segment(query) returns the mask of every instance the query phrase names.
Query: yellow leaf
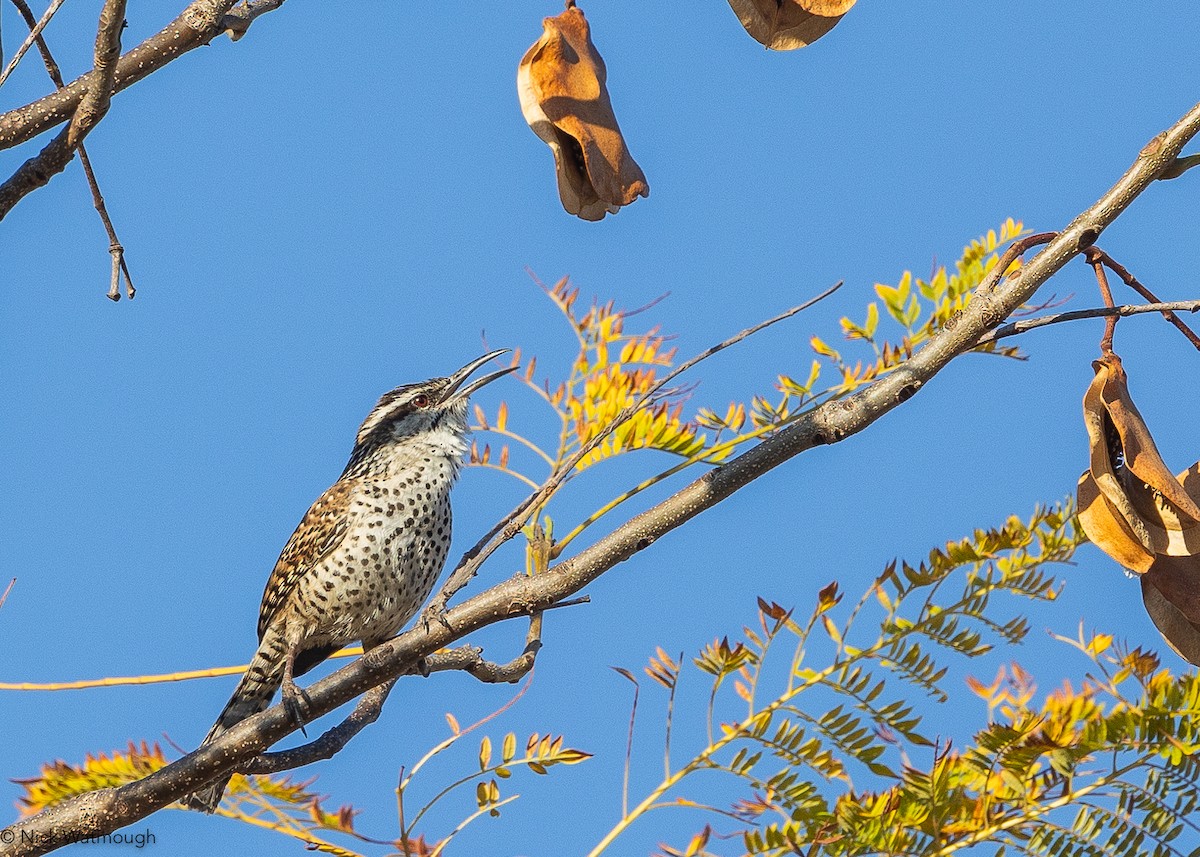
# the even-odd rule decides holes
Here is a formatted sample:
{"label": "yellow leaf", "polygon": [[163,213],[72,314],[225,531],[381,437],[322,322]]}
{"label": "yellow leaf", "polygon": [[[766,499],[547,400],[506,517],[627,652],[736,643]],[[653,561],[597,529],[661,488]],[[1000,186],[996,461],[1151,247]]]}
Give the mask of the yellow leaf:
{"label": "yellow leaf", "polygon": [[868,306],[867,311],[867,316],[864,328],[867,338],[873,339],[879,322],[879,315],[878,306],[875,302],[871,302]]}
{"label": "yellow leaf", "polygon": [[840,354],[835,350],[829,346],[821,339],[815,335],[810,338],[810,347],[817,353],[835,360],[840,360]]}

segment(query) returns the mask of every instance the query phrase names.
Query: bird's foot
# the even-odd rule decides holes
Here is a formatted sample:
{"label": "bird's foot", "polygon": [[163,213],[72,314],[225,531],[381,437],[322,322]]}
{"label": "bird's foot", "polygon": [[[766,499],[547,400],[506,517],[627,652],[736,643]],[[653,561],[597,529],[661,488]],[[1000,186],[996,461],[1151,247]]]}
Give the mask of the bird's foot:
{"label": "bird's foot", "polygon": [[429,604],[422,612],[419,621],[427,633],[429,632],[432,624],[436,619],[448,632],[452,629],[446,617],[446,598],[439,594]]}
{"label": "bird's foot", "polygon": [[281,686],[283,704],[290,717],[300,727],[303,734],[307,737],[304,725],[309,717],[311,710],[311,705],[307,693],[290,679],[285,679]]}

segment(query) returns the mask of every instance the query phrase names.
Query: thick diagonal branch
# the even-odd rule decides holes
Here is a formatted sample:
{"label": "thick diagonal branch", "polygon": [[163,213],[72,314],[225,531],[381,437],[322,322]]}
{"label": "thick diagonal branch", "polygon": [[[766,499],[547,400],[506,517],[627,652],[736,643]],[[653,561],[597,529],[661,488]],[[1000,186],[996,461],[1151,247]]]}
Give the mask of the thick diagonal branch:
{"label": "thick diagonal branch", "polygon": [[[544,574],[513,577],[448,610],[445,622],[423,623],[365,654],[362,658],[308,688],[312,717],[322,716],[376,686],[414,669],[420,660],[475,630],[517,616],[528,616],[570,597],[596,578],[790,458],[813,447],[839,441],[861,431],[912,396],[952,360],[971,349],[980,338],[1003,321],[1073,257],[1087,247],[1162,173],[1200,128],[1200,104],[1144,148],[1130,168],[1105,195],[1080,215],[1020,270],[972,302],[905,364],[864,389],[818,408],[768,440],[719,467],[619,527],[579,553],[550,567]],[[40,855],[71,841],[101,835],[134,822],[237,767],[297,728],[281,705],[274,707],[233,727],[219,739],[143,779],[119,788],[101,790],[66,801],[10,826],[14,843],[0,847],[0,855]]]}

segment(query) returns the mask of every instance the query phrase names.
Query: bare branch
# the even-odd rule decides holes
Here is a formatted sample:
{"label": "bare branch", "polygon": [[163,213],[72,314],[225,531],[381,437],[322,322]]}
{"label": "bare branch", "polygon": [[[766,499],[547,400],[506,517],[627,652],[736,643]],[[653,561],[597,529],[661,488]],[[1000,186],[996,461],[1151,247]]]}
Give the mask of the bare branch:
{"label": "bare branch", "polygon": [[1200,300],[1191,300],[1137,305],[1123,305],[1111,307],[1099,307],[1066,312],[1009,323],[998,328],[981,338],[977,344],[982,345],[1050,325],[1078,320],[1114,316],[1123,317],[1147,313],[1187,312],[1194,313],[1200,310]]}
{"label": "bare branch", "polygon": [[8,596],[16,582],[16,578],[12,578],[4,591],[0,596],[0,607],[2,607],[6,601]]}
{"label": "bare branch", "polygon": [[[136,293],[124,256],[123,249],[109,215],[85,146],[81,141],[78,148],[81,163],[92,194],[94,205],[108,234],[113,265],[108,296],[113,301],[120,300],[119,279],[123,273],[128,297],[132,300]],[[38,47],[48,74],[56,87],[60,89],[65,86],[58,64],[54,59],[44,38],[32,33],[38,24],[26,0],[12,0],[29,27]]]}
{"label": "bare branch", "polygon": [[50,78],[57,88],[62,88],[64,84],[59,67],[50,52],[47,44],[42,36],[33,32],[38,26],[38,22],[26,0],[11,0],[25,21],[30,30],[30,37],[37,45]]}
{"label": "bare branch", "polygon": [[[170,25],[128,52],[117,61],[113,92],[118,92],[139,81],[185,53],[208,43],[222,32],[221,25],[236,0],[193,0]],[[74,116],[85,94],[95,83],[97,71],[93,70],[83,75],[63,88],[26,106],[0,114],[0,149],[10,148],[25,142]]]}
{"label": "bare branch", "polygon": [[109,108],[120,50],[120,36],[124,23],[126,0],[106,0],[100,14],[94,55],[95,59],[90,87],[80,100],[69,125],[61,132],[36,156],[25,162],[0,188],[0,220],[4,217],[21,198],[44,185],[56,174],[63,170],[84,138],[103,117]]}
{"label": "bare branch", "polygon": [[4,83],[14,70],[30,47],[39,40],[41,33],[65,1],[66,0],[53,0],[42,17],[31,25],[30,32],[13,57],[0,75],[0,87]]}
{"label": "bare branch", "polygon": [[1192,154],[1194,155],[1177,157],[1163,172],[1159,178],[1163,180],[1167,180],[1176,178],[1184,174],[1187,170],[1200,165],[1200,154]]}
{"label": "bare branch", "polygon": [[220,29],[228,33],[232,41],[236,41],[243,37],[251,25],[258,17],[281,7],[286,0],[243,0],[225,16],[220,23]]}
{"label": "bare branch", "polygon": [[124,249],[119,240],[107,210],[106,203],[100,190],[87,151],[81,143],[79,149],[80,160],[92,194],[93,204],[106,230],[110,241],[109,250],[112,261],[110,284],[107,296],[110,300],[117,301],[121,298],[120,281],[123,274],[127,297],[131,300],[135,297],[136,293],[124,255]]}
{"label": "bare branch", "polygon": [[[1048,279],[1097,238],[1171,164],[1184,145],[1200,131],[1200,103],[1149,143],[1118,182],[1017,272],[967,306],[902,366],[843,399],[822,405],[766,441],[722,465],[617,528],[577,554],[534,576],[517,575],[448,610],[445,622],[417,623],[410,631],[371,650],[355,662],[308,687],[311,718],[322,716],[372,688],[413,670],[423,659],[475,630],[518,616],[529,616],[572,596],[605,572],[790,458],[815,446],[838,442],[864,429],[915,394],[942,369],[1029,300]],[[136,782],[117,788],[102,789],[64,802],[10,825],[13,842],[0,845],[0,855],[40,855],[70,842],[107,833],[134,822],[246,762],[298,727],[280,704],[231,728],[216,741]]]}
{"label": "bare branch", "polygon": [[371,689],[361,697],[353,712],[338,725],[333,727],[311,742],[295,748],[279,752],[262,754],[237,768],[238,772],[244,774],[275,774],[331,758],[348,744],[350,740],[380,716],[384,702],[397,681],[398,677]]}
{"label": "bare branch", "polygon": [[1024,237],[1010,244],[1001,257],[988,273],[976,290],[974,298],[990,294],[1003,278],[1009,266],[1032,247],[1047,244],[1060,234],[1056,232],[1045,232]]}
{"label": "bare branch", "polygon": [[[1160,302],[1159,298],[1139,281],[1122,265],[1098,247],[1094,246],[1088,249],[1088,262],[1103,264],[1119,276],[1124,283],[1135,291],[1146,300],[1156,303]],[[1178,329],[1193,346],[1200,350],[1200,337],[1172,312],[1163,312],[1164,318]]]}
{"label": "bare branch", "polygon": [[[340,723],[310,743],[281,752],[262,754],[237,768],[242,774],[271,774],[285,771],[331,758],[368,725],[376,721],[397,678],[371,689],[360,699],[353,712]],[[532,616],[525,647],[521,655],[506,664],[497,664],[484,659],[480,648],[468,645],[436,653],[426,658],[418,671],[423,674],[449,670],[464,671],[486,683],[514,683],[525,677],[533,668],[537,654],[542,645],[540,638],[541,612]],[[584,598],[554,605],[560,607],[586,602]]]}

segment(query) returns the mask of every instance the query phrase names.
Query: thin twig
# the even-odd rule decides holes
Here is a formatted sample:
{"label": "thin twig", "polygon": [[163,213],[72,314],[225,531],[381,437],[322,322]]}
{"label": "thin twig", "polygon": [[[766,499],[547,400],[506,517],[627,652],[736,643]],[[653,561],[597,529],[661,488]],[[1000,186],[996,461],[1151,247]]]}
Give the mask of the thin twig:
{"label": "thin twig", "polygon": [[[1059,233],[1055,232],[1046,232],[1030,235],[1012,242],[977,288],[975,294],[976,298],[989,295],[1003,279],[1008,267],[1017,259],[1034,246],[1046,244],[1058,237]],[[1019,271],[1013,274],[1017,277]]]}
{"label": "thin twig", "polygon": [[[40,683],[22,682],[18,683],[0,682],[0,691],[44,691],[48,692],[89,689],[96,688],[164,683],[242,674],[248,669],[248,663],[235,666],[225,667],[217,667],[163,674],[150,674],[134,676],[102,677],[104,678]],[[357,657],[363,653],[360,646],[345,647],[329,656],[329,660],[350,657]]]}
{"label": "thin twig", "polygon": [[[1094,257],[1119,276],[1125,284],[1147,300],[1156,303],[1161,302],[1157,296],[1135,278],[1127,269],[1098,247],[1093,247],[1089,260]],[[1172,312],[1163,312],[1164,318],[1176,327],[1191,342],[1193,346],[1200,350],[1200,338],[1180,319]]]}
{"label": "thin twig", "polygon": [[0,75],[0,86],[2,86],[21,60],[30,47],[39,39],[41,33],[66,0],[52,0],[44,15],[30,27],[30,32],[6,67]]}
{"label": "thin twig", "polygon": [[622,798],[622,817],[628,816],[629,784],[632,752],[638,704],[640,693],[640,685],[636,678],[629,670],[619,667],[609,667],[634,685],[634,693],[632,702],[628,728],[627,741],[624,763]]}
{"label": "thin twig", "polygon": [[[1103,264],[1099,257],[1101,253],[1094,245],[1084,250],[1084,257],[1093,269],[1105,308],[1111,308],[1115,306],[1110,287],[1108,283]],[[1113,339],[1119,315],[1110,314],[1105,317],[1105,330],[1100,342],[1100,349],[1102,354],[1110,356],[1113,352]]]}
{"label": "thin twig", "polygon": [[1195,313],[1200,310],[1200,300],[1174,302],[1139,305],[1121,305],[1113,307],[1100,307],[1066,312],[1013,322],[999,327],[982,337],[977,344],[982,345],[1001,339],[1025,333],[1038,328],[1054,324],[1079,320],[1112,316],[1123,317],[1146,313],[1185,312]]}
{"label": "thin twig", "polygon": [[106,208],[105,201],[99,187],[86,150],[81,143],[79,149],[80,160],[86,176],[92,195],[94,206],[107,232],[110,241],[109,250],[112,261],[110,287],[106,295],[111,300],[115,302],[120,300],[120,280],[123,275],[127,297],[131,300],[137,295],[125,258],[123,246],[119,240]]}
{"label": "thin twig", "polygon": [[16,578],[12,578],[2,594],[0,594],[0,608],[2,608],[8,597],[10,592],[15,584]]}
{"label": "thin twig", "polygon": [[709,348],[681,364],[619,413],[599,432],[551,473],[541,487],[529,495],[485,534],[463,557],[444,585],[421,615],[425,623],[443,615],[447,601],[472,579],[480,567],[496,549],[519,533],[529,512],[539,507],[570,476],[576,465],[595,449],[616,429],[649,403],[668,383],[706,359],[770,326],[787,319],[807,309],[836,292],[843,284],[839,282],[818,295],[771,318],[750,327]]}
{"label": "thin twig", "polygon": [[[85,145],[81,142],[78,148],[81,163],[92,194],[94,205],[108,234],[112,259],[112,270],[109,290],[106,296],[115,301],[120,300],[119,279],[123,273],[128,298],[132,300],[136,293],[124,256],[123,249],[107,211],[105,202],[97,182]],[[58,64],[54,59],[45,40],[40,34],[35,39],[48,74],[58,89],[63,89],[65,85]],[[38,25],[26,0],[11,0],[32,31]]]}

